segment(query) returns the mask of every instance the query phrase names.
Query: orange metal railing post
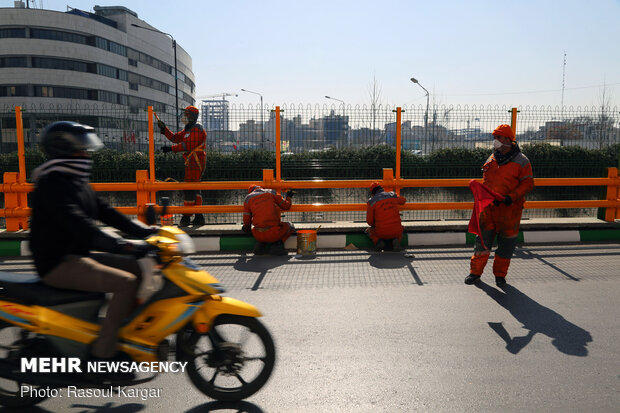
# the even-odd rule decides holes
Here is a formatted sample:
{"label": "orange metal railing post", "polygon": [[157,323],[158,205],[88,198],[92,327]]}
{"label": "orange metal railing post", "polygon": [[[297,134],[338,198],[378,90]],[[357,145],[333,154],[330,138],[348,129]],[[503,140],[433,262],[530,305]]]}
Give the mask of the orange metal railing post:
{"label": "orange metal railing post", "polygon": [[149,182],[148,171],[144,170],[136,170],[136,183],[138,184],[136,190],[136,196],[138,212],[138,219],[146,224],[146,216],[145,218],[146,207],[149,202],[149,192],[145,188],[145,183]]}
{"label": "orange metal railing post", "polygon": [[[607,201],[618,201],[620,197],[620,187],[618,183],[618,168],[610,167],[608,170],[608,178],[615,180],[615,182],[610,182],[607,187]],[[620,218],[620,207],[616,206],[606,208],[605,215],[605,221],[613,221],[617,218]]]}
{"label": "orange metal railing post", "polygon": [[382,186],[383,186],[386,191],[389,189],[396,189],[395,187],[394,172],[392,168],[383,168]]}
{"label": "orange metal railing post", "polygon": [[516,136],[517,119],[517,115],[518,111],[517,108],[512,108],[511,111],[511,128],[513,132],[515,135]]}
{"label": "orange metal railing post", "polygon": [[[19,207],[19,192],[5,191],[4,196],[4,201],[6,228],[7,231],[14,232],[22,229],[20,225],[20,218],[12,216],[12,212]],[[17,172],[5,172],[3,175],[3,179],[4,187],[13,185],[18,183],[19,175]]]}
{"label": "orange metal railing post", "polygon": [[[402,111],[401,107],[397,107],[396,112],[396,178],[397,180],[401,178],[401,126],[402,128],[401,121]],[[400,186],[394,189],[399,196],[400,194]]]}
{"label": "orange metal railing post", "polygon": [[[18,164],[19,174],[17,180],[20,184],[26,182],[25,150],[24,139],[24,135],[22,113],[20,105],[15,107],[16,117],[17,145],[18,149]],[[27,194],[23,192],[17,193],[18,203],[18,207],[28,207],[27,202]],[[27,218],[18,218],[18,224],[21,229],[28,229],[28,222]]]}
{"label": "orange metal railing post", "polygon": [[276,180],[279,181],[281,180],[281,132],[280,111],[280,107],[276,105],[275,112],[275,131],[276,137],[275,135],[276,145]]}
{"label": "orange metal railing post", "polygon": [[274,171],[271,169],[263,169],[263,181],[262,186],[265,187],[269,187],[274,180]]}
{"label": "orange metal railing post", "polygon": [[[151,183],[155,182],[155,172],[154,149],[154,138],[153,115],[153,107],[148,105],[148,127],[149,149],[149,179]],[[152,191],[149,195],[149,201],[155,203],[156,197],[156,193]]]}

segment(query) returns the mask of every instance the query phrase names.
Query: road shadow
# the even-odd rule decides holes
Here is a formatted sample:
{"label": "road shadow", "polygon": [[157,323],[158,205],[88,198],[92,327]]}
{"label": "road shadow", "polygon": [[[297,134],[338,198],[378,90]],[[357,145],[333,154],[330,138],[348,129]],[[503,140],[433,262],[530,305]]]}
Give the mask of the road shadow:
{"label": "road shadow", "polygon": [[199,413],[216,412],[247,413],[265,413],[262,409],[256,405],[246,401],[232,402],[225,402],[215,401],[213,402],[209,402],[186,411],[185,413]]}
{"label": "road shadow", "polygon": [[[70,413],[137,413],[145,410],[146,406],[142,404],[134,403],[120,404],[116,405],[112,402],[109,402],[102,405],[78,404],[72,404],[70,407]],[[48,413],[54,412],[38,406],[29,406],[31,407],[18,408],[0,407],[0,413]],[[81,409],[79,410],[72,410],[74,409]]]}
{"label": "road shadow", "polygon": [[233,264],[233,268],[238,271],[259,273],[254,285],[250,288],[253,292],[259,289],[268,271],[277,267],[287,264],[292,257],[291,255],[277,256],[249,256],[244,254]]}
{"label": "road shadow", "polygon": [[541,333],[552,339],[552,344],[561,352],[568,355],[583,357],[588,355],[587,344],[593,341],[590,332],[566,320],[563,316],[535,301],[512,285],[506,285],[501,291],[483,282],[479,282],[475,285],[512,314],[515,319],[523,324],[523,328],[530,331],[524,336],[512,338],[501,322],[488,322],[489,326],[505,341],[507,350],[512,354],[516,354],[529,344],[536,333]]}
{"label": "road shadow", "polygon": [[390,269],[407,268],[410,272],[415,283],[421,286],[424,284],[412,264],[413,257],[412,254],[403,251],[399,252],[393,252],[373,253],[369,256],[368,261],[371,266],[380,269]]}

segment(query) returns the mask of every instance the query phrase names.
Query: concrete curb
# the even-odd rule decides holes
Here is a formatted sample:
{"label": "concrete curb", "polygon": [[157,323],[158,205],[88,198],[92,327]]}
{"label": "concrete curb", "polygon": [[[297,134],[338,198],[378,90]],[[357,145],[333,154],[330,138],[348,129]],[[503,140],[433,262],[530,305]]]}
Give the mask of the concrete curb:
{"label": "concrete curb", "polygon": [[[518,241],[527,244],[560,242],[565,243],[603,241],[620,241],[620,229],[592,229],[588,230],[523,231],[519,233]],[[401,245],[409,247],[456,246],[474,245],[475,235],[462,232],[422,233],[409,232],[404,234]],[[195,243],[197,252],[246,251],[252,251],[254,244],[253,237],[244,235],[202,236],[196,234],[192,237]],[[355,233],[317,234],[317,250],[324,249],[340,249],[353,246],[357,248],[372,248],[372,243],[365,234],[357,232]],[[0,239],[0,256],[30,256],[28,241],[23,239]],[[297,246],[297,241],[295,237],[290,237],[285,244],[285,249],[296,250]]]}

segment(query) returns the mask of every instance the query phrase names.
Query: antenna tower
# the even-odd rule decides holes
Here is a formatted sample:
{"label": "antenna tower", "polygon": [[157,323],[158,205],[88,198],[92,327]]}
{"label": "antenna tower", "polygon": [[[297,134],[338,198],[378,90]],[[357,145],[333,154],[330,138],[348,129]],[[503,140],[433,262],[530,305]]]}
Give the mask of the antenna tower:
{"label": "antenna tower", "polygon": [[561,109],[563,112],[564,102],[564,97],[565,83],[565,79],[566,59],[566,53],[564,50],[563,61],[563,70],[562,85],[561,104]]}

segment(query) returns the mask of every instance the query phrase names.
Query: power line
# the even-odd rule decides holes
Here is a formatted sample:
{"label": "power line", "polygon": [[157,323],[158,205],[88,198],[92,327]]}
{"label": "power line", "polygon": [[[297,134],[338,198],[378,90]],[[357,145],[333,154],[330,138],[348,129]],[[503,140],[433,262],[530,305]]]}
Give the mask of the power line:
{"label": "power line", "polygon": [[[552,90],[524,91],[525,92],[510,92],[488,93],[482,93],[460,94],[456,94],[442,95],[445,96],[484,96],[503,95],[526,94],[551,93],[555,93],[562,92],[562,89],[554,89]],[[620,83],[614,83],[610,84],[606,84],[580,87],[566,88],[566,90],[573,90],[594,88],[607,87],[611,87],[615,86],[620,85]]]}

